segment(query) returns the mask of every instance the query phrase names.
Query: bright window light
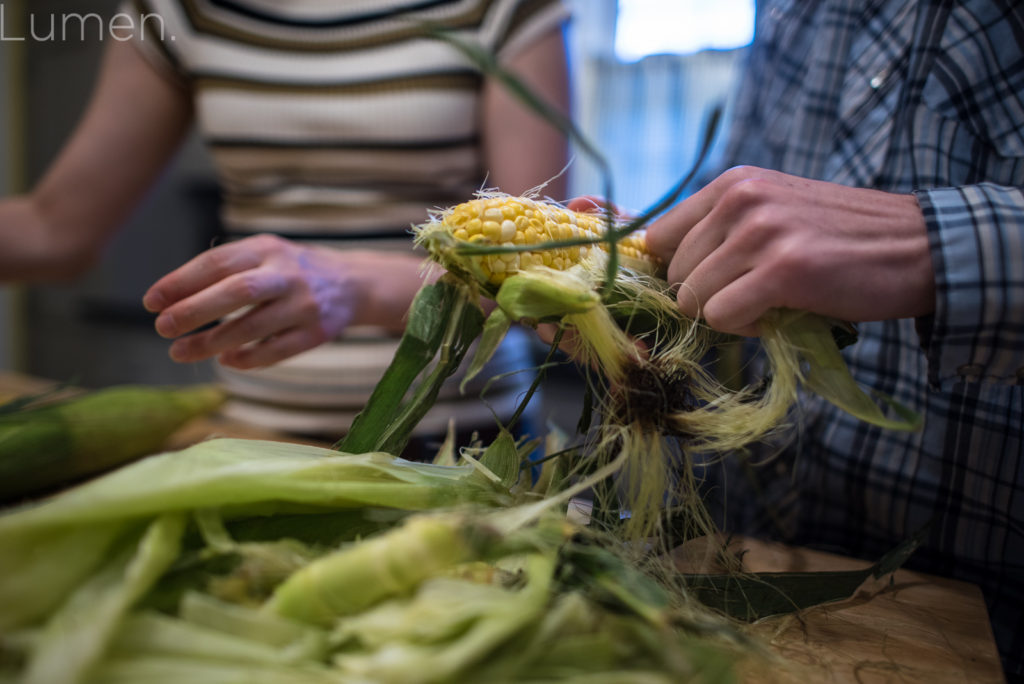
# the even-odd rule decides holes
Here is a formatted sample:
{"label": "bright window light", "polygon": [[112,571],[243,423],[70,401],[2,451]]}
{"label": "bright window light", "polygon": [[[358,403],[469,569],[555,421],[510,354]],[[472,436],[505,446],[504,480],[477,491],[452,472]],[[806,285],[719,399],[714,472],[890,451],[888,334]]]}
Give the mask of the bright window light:
{"label": "bright window light", "polygon": [[618,13],[615,42],[616,55],[621,61],[632,62],[654,54],[689,54],[705,49],[732,49],[748,45],[753,38],[755,13],[753,0],[618,0]]}

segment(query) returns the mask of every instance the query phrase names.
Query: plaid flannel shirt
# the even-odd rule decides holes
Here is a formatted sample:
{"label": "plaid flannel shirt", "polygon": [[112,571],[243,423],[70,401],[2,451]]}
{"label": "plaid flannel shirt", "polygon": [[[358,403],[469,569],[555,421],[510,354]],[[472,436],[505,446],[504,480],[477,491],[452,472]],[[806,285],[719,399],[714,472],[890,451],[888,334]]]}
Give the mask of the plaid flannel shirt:
{"label": "plaid flannel shirt", "polygon": [[[757,35],[736,105],[727,160],[850,185],[916,195],[926,220],[936,276],[937,306],[929,319],[860,323],[860,340],[844,352],[856,380],[920,412],[925,421],[922,432],[890,432],[864,424],[815,397],[805,397],[794,419],[800,428],[783,458],[756,473],[773,522],[769,530],[764,509],[735,514],[729,525],[762,534],[781,531],[787,540],[874,559],[930,522],[927,540],[909,565],[979,584],[984,592],[1007,675],[1024,675],[1024,198],[1024,5],[1012,1],[781,0],[759,2]],[[728,484],[746,486],[734,471]]]}

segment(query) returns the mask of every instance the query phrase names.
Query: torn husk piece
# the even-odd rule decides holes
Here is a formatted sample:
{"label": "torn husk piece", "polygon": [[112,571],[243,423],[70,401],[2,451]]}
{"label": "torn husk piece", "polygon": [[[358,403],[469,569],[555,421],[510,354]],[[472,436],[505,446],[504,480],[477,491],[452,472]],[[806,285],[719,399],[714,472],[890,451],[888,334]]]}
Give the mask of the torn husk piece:
{"label": "torn husk piece", "polygon": [[[429,222],[416,228],[416,240],[447,270],[495,300],[506,318],[527,323],[554,322],[574,332],[572,353],[580,363],[599,372],[599,409],[603,422],[597,439],[598,451],[614,451],[638,440],[646,444],[642,480],[650,479],[673,458],[663,437],[678,437],[687,452],[723,453],[740,449],[781,429],[802,385],[864,421],[891,429],[912,430],[920,425],[914,413],[890,403],[896,415],[890,418],[858,387],[843,362],[827,319],[804,312],[776,309],[763,318],[761,343],[766,359],[765,380],[731,391],[705,367],[706,357],[724,337],[680,312],[671,286],[657,275],[658,262],[647,252],[642,231],[629,231],[609,215],[576,213],[552,202],[485,191],[476,199],[434,214]],[[626,497],[636,534],[654,533],[663,497],[646,485]],[[611,283],[606,282],[609,261],[613,256],[620,264]]]}

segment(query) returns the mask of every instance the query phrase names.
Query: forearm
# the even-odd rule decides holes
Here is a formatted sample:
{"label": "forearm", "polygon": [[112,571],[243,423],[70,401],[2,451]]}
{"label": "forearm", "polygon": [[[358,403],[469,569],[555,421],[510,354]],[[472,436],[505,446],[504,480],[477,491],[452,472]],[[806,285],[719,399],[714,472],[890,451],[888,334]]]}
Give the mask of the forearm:
{"label": "forearm", "polygon": [[8,198],[0,202],[0,282],[33,282],[75,277],[92,263],[98,252],[91,244],[83,242],[81,233],[54,225],[45,215],[34,196]]}
{"label": "forearm", "polygon": [[191,119],[191,100],[187,93],[155,72],[130,45],[115,43],[108,48],[94,96],[75,132],[30,195],[0,201],[0,281],[27,280],[47,280],[75,277],[92,263],[163,169],[185,135]]}

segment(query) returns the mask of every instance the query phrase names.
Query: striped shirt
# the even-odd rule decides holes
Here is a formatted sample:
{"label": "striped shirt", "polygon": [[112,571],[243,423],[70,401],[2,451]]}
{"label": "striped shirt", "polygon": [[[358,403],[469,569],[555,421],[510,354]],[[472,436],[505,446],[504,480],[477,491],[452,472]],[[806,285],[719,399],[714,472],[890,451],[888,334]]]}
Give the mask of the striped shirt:
{"label": "striped shirt", "polygon": [[487,178],[480,143],[481,73],[452,47],[427,35],[429,25],[436,25],[505,59],[566,19],[558,0],[372,0],[135,0],[141,18],[135,44],[193,93],[199,130],[210,148],[224,194],[223,221],[232,236],[269,231],[297,238],[351,238],[407,236],[409,224],[424,222],[427,208],[446,206],[469,198]]}
{"label": "striped shirt", "polygon": [[[888,394],[925,417],[922,432],[892,432],[866,425],[821,400],[805,396],[793,421],[801,427],[782,461],[755,471],[765,492],[763,508],[731,513],[734,527],[872,559],[929,524],[927,540],[909,565],[979,584],[984,593],[1007,674],[1024,675],[1024,190],[1024,7],[1008,0],[968,0],[953,3],[936,0],[767,0],[759,3],[756,39],[738,98],[728,162],[766,167],[802,176],[917,196],[926,221],[936,277],[936,311],[925,319],[860,323],[860,340],[844,352],[855,378],[865,387]],[[727,474],[729,487],[745,487],[737,470]]]}
{"label": "striped shirt", "polygon": [[[335,247],[410,251],[410,225],[425,222],[429,210],[465,201],[485,184],[488,172],[482,150],[481,101],[484,76],[458,49],[429,35],[439,28],[506,61],[568,19],[560,0],[157,0],[132,0],[123,7],[136,19],[135,43],[150,61],[189,91],[193,98],[198,130],[210,150],[222,190],[222,223],[229,239],[267,232]],[[217,366],[218,375],[235,396],[224,410],[228,415],[282,430],[340,436],[362,406],[398,346],[395,340],[371,331],[352,331],[345,337],[267,368],[244,372]],[[442,433],[451,415],[481,414],[472,428],[494,426],[492,414],[469,391],[465,399],[448,390],[421,429]],[[533,366],[528,345],[508,341],[493,363],[494,374]],[[511,415],[515,390],[530,378],[523,373],[493,385],[489,395],[499,416]]]}

